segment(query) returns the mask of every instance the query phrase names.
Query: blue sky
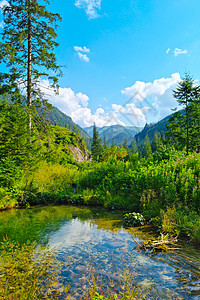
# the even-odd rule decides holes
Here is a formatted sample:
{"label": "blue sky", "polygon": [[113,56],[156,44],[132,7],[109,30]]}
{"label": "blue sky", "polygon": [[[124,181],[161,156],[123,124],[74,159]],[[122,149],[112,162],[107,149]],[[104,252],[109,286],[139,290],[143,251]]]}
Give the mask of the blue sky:
{"label": "blue sky", "polygon": [[[184,74],[185,70],[189,71],[197,81],[200,77],[200,20],[199,16],[200,6],[200,0],[170,0],[166,1],[154,0],[55,0],[49,5],[49,10],[60,13],[62,20],[58,29],[58,41],[60,45],[56,51],[59,64],[67,66],[63,69],[64,76],[59,80],[60,88],[60,93],[57,97],[52,93],[48,100],[68,115],[72,117],[74,121],[83,127],[90,126],[95,122],[99,126],[114,124],[121,124],[141,126],[148,122],[155,122],[171,113],[171,108],[177,106],[171,91],[175,88],[177,83]],[[48,82],[41,79],[44,86],[48,85]]]}

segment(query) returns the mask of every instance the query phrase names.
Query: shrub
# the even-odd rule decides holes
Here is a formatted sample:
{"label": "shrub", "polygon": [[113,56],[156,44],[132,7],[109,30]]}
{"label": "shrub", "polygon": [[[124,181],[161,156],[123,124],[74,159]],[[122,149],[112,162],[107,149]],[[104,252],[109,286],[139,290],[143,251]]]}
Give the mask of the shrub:
{"label": "shrub", "polygon": [[128,227],[141,226],[145,224],[145,220],[143,216],[139,213],[138,213],[132,212],[134,213],[128,213],[124,215],[123,224],[124,226]]}

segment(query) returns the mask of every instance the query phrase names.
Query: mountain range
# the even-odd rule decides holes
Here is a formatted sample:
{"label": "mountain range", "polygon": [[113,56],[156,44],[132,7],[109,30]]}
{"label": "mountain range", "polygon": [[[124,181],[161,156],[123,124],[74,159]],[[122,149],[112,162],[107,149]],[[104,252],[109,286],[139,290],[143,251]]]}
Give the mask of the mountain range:
{"label": "mountain range", "polygon": [[[138,143],[144,141],[147,133],[151,142],[156,131],[162,133],[160,134],[165,134],[167,130],[167,126],[169,118],[174,114],[172,114],[164,118],[158,122],[145,125],[143,129],[140,127],[116,125],[107,126],[101,127],[97,127],[98,132],[103,141],[105,135],[108,145],[112,145],[114,140],[115,145],[118,146],[124,142],[126,138],[129,146],[134,137]],[[93,126],[82,128],[78,125],[74,123],[70,117],[63,113],[54,106],[48,115],[51,124],[60,126],[65,127],[67,126],[70,130],[77,132],[78,131],[81,136],[85,138],[87,146],[90,150],[93,133]],[[180,110],[180,113],[184,114],[184,110]]]}
{"label": "mountain range", "polygon": [[[108,146],[109,144],[113,144],[113,140],[116,146],[120,146],[119,145],[124,143],[125,139],[127,139],[129,146],[136,134],[140,132],[142,129],[141,127],[127,126],[117,125],[113,125],[111,126],[105,126],[101,128],[97,126],[97,130],[103,141],[105,135],[107,142]],[[93,126],[92,126],[84,128],[84,129],[89,135],[91,138],[93,135]]]}
{"label": "mountain range", "polygon": [[[160,134],[165,134],[167,130],[167,126],[169,118],[174,114],[172,114],[164,118],[156,123],[146,124],[143,129],[140,127],[128,126],[116,125],[100,127],[97,127],[97,130],[102,140],[106,137],[107,143],[108,145],[113,143],[113,139],[116,146],[123,145],[126,138],[129,146],[134,137],[138,143],[144,141],[147,133],[151,142],[156,131],[162,133]],[[56,125],[62,127],[66,127],[72,131],[79,133],[85,139],[88,149],[92,148],[91,147],[91,143],[93,134],[93,126],[87,127],[83,129],[77,124],[75,124],[71,118],[54,106],[48,114],[47,112],[47,117],[52,125]],[[184,114],[184,110],[180,110],[180,113]],[[7,101],[10,102],[9,96]],[[0,95],[0,100],[3,99]]]}

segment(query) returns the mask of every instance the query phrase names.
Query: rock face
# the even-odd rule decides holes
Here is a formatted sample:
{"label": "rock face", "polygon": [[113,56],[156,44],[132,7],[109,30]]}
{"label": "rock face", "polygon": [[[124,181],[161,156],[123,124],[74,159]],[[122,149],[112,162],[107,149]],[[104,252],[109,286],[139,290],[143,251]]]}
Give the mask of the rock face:
{"label": "rock face", "polygon": [[73,155],[75,160],[78,162],[84,162],[91,161],[91,156],[87,150],[83,152],[80,148],[70,145],[71,146],[68,146],[71,151]]}

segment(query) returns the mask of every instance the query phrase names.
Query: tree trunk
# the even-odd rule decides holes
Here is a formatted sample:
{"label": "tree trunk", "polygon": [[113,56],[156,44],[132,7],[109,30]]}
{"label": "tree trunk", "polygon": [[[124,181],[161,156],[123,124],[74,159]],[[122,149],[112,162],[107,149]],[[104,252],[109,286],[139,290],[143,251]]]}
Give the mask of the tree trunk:
{"label": "tree trunk", "polygon": [[188,101],[186,101],[186,129],[187,143],[186,148],[187,146],[186,151],[188,156],[189,150],[189,119],[188,112],[189,114],[188,109]]}
{"label": "tree trunk", "polygon": [[28,58],[27,75],[27,105],[29,108],[29,127],[31,132],[32,126],[32,121],[31,112],[32,100],[31,96],[32,92],[31,93],[32,87],[32,82],[31,78],[32,72],[32,48],[31,31],[31,10],[30,12],[31,6],[31,1],[29,0],[28,15]]}

